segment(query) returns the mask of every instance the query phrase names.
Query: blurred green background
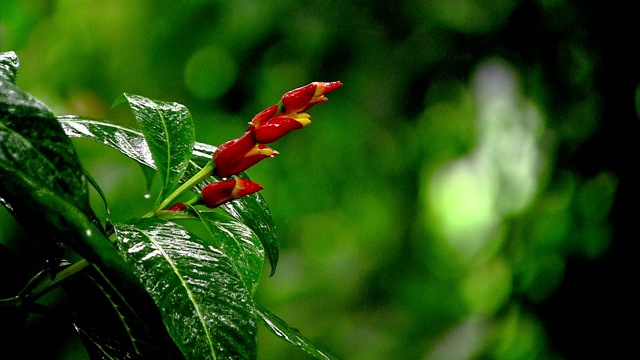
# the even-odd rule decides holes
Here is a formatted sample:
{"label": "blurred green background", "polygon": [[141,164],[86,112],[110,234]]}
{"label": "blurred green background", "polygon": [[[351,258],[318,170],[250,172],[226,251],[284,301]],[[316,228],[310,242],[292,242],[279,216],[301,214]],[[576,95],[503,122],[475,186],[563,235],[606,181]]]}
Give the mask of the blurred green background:
{"label": "blurred green background", "polygon": [[[22,62],[17,84],[47,104],[57,114],[82,114],[133,126],[135,122],[126,107],[109,107],[123,91],[187,105],[195,120],[197,141],[218,144],[240,135],[254,114],[277,101],[284,92],[312,81],[343,81],[344,87],[329,95],[329,102],[311,109],[313,124],[272,144],[282,155],[251,168],[248,174],[261,184],[277,225],[282,257],[275,276],[264,278],[256,298],[330,353],[342,359],[453,359],[612,358],[629,348],[631,316],[637,306],[628,294],[633,287],[629,242],[638,238],[629,221],[637,206],[638,122],[636,110],[639,58],[632,50],[638,34],[631,11],[608,4],[559,0],[504,0],[316,1],[152,1],[24,0],[0,2],[0,51],[16,50]],[[106,193],[115,219],[123,219],[146,212],[154,201],[146,199],[144,178],[137,164],[95,143],[77,141],[81,159]],[[32,316],[21,340],[25,357],[40,350],[27,346],[35,338],[53,359],[87,358],[69,323],[42,316]],[[38,270],[40,258],[33,251],[33,245],[4,209],[0,211],[0,240],[16,257],[18,264],[1,264],[12,272],[3,275],[2,296]],[[305,355],[262,329],[259,335],[259,359],[305,359]],[[43,299],[53,306],[66,307],[64,297],[55,292]],[[96,211],[106,215],[96,195]],[[1,336],[13,336],[12,330],[3,329]]]}

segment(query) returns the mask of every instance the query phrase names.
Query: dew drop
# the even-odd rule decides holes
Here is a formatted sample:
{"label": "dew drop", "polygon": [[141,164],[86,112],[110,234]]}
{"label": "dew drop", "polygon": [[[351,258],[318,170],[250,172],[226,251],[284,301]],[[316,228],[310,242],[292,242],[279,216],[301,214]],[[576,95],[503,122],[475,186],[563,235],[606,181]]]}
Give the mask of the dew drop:
{"label": "dew drop", "polygon": [[144,198],[147,199],[149,199],[151,196],[151,194],[147,192],[147,193],[144,194]]}

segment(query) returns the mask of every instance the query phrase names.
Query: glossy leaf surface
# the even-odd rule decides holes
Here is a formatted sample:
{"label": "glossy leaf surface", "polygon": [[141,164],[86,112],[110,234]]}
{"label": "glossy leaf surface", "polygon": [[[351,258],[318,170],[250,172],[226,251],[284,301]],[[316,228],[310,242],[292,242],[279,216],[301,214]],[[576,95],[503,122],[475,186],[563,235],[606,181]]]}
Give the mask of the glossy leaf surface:
{"label": "glossy leaf surface", "polygon": [[24,228],[50,240],[59,240],[100,268],[115,286],[126,290],[128,294],[135,293],[139,288],[139,284],[130,271],[130,268],[113,245],[90,218],[66,199],[60,196],[49,189],[41,186],[38,182],[16,169],[4,167],[0,173],[0,188],[3,192],[0,201],[13,213]]}
{"label": "glossy leaf surface", "polygon": [[152,100],[141,96],[125,93],[116,103],[123,101],[128,102],[140,126],[149,148],[162,182],[162,190],[159,198],[162,199],[177,186],[185,171],[192,153],[195,141],[195,134],[193,122],[187,107],[177,103]]}
{"label": "glossy leaf surface", "polygon": [[264,248],[271,267],[270,275],[274,275],[279,257],[279,249],[275,227],[271,213],[263,197],[259,193],[255,193],[236,200],[228,202],[220,207],[235,219],[249,226],[258,236]]}
{"label": "glossy leaf surface", "polygon": [[198,214],[208,232],[212,235],[217,247],[221,249],[232,261],[236,269],[243,278],[247,287],[253,295],[257,289],[260,279],[265,256],[264,249],[260,241],[253,231],[248,226],[225,215],[218,212],[210,211],[199,211]]}
{"label": "glossy leaf surface", "polygon": [[241,276],[237,271],[231,259],[209,241],[195,237],[180,225],[157,219],[143,219],[135,224],[114,224],[118,243],[127,261],[135,267],[135,272],[159,308],[170,335],[187,358],[208,359],[222,358],[247,359],[256,358],[256,315],[251,296]]}
{"label": "glossy leaf surface", "polygon": [[[71,115],[66,115],[57,117],[65,132],[70,137],[75,137],[91,139],[108,146],[120,152],[126,156],[152,169],[156,169],[153,157],[142,132],[115,124],[102,120]],[[197,173],[203,167],[195,162],[196,158],[211,160],[211,155],[217,147],[201,143],[194,143],[193,154],[193,158],[188,163],[185,173],[185,178]]]}
{"label": "glossy leaf surface", "polygon": [[[68,136],[75,137],[88,138],[113,148],[144,165],[155,168],[151,153],[141,132],[118,125],[95,119],[73,116],[59,116],[58,119]],[[271,275],[275,272],[279,256],[279,251],[275,227],[269,208],[261,195],[257,193],[228,203],[220,207],[235,219],[249,226],[259,238],[262,243],[271,266]],[[184,178],[189,178],[198,172],[205,164],[211,160],[211,156],[217,147],[210,145],[196,142],[193,151],[193,155],[186,170]],[[197,191],[201,190],[207,182],[205,182],[195,187]],[[211,176],[210,181],[216,180]]]}
{"label": "glossy leaf surface", "polygon": [[259,304],[256,304],[256,310],[261,321],[267,328],[277,336],[288,342],[308,354],[318,359],[336,359],[320,349],[308,339],[301,334],[298,330],[287,325],[286,322]]}
{"label": "glossy leaf surface", "polygon": [[[45,105],[7,80],[2,77],[0,81],[0,169],[13,169],[30,178],[40,186],[50,189],[58,195],[63,197],[81,210],[92,219],[96,218],[89,206],[87,182],[73,146],[54,116]],[[0,191],[0,197],[4,196]]]}
{"label": "glossy leaf surface", "polygon": [[19,60],[15,52],[11,51],[12,52],[6,52],[0,53],[0,77],[14,84],[16,83],[17,75],[19,67]]}

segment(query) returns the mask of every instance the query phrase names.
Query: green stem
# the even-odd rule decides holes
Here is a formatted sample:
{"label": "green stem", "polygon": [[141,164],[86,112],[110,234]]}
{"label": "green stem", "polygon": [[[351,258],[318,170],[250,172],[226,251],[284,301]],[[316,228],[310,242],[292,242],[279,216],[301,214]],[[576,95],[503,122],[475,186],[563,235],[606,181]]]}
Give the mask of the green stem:
{"label": "green stem", "polygon": [[50,277],[43,278],[43,281],[26,294],[20,294],[22,298],[34,301],[60,284],[69,280],[80,273],[91,265],[86,259],[82,259],[58,272],[52,280]]}
{"label": "green stem", "polygon": [[27,302],[33,302],[59,285],[77,275],[87,268],[90,264],[86,259],[82,259],[77,262],[65,268],[56,274],[53,278],[49,277],[46,271],[41,272],[35,275],[19,293],[18,295],[10,298],[0,299],[0,306],[20,306]]}
{"label": "green stem", "polygon": [[194,186],[203,181],[207,178],[212,175],[215,168],[213,161],[209,161],[202,169],[191,178],[184,183],[174,191],[166,198],[165,198],[155,210],[148,213],[143,216],[143,218],[148,218],[153,217],[158,210],[164,210],[173,205],[178,197],[187,191],[191,190]]}

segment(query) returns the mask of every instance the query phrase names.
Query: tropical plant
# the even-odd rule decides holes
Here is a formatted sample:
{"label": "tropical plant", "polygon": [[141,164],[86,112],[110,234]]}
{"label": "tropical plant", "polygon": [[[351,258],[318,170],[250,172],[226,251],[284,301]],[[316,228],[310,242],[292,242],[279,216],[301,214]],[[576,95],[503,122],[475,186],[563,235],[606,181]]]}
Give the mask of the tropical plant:
{"label": "tropical plant", "polygon": [[[30,234],[43,256],[42,268],[13,295],[0,298],[0,313],[4,328],[24,326],[27,313],[36,312],[62,317],[75,328],[91,359],[167,358],[212,359],[251,359],[256,357],[257,327],[259,321],[279,337],[317,358],[332,358],[252,298],[260,281],[265,257],[270,264],[272,276],[278,264],[278,244],[271,215],[263,197],[257,192],[263,188],[242,172],[259,161],[279,154],[267,145],[289,132],[309,124],[308,108],[326,100],[325,94],[341,86],[340,82],[315,82],[286,93],[279,102],[256,115],[244,134],[217,147],[196,142],[192,118],[187,108],[179,103],[152,100],[139,95],[125,94],[113,104],[128,104],[141,128],[137,130],[102,120],[77,116],[57,116],[41,102],[17,86],[18,58],[14,52],[0,53],[0,202]],[[90,139],[116,150],[141,164],[148,184],[156,176],[161,186],[155,206],[147,213],[127,221],[114,221],[105,196],[98,184],[81,164],[71,138]],[[67,314],[56,313],[39,302],[43,295],[57,288],[63,289],[74,311]],[[100,194],[107,210],[107,219],[100,219],[89,204],[90,185]],[[9,263],[11,255],[0,247],[3,263]]]}

